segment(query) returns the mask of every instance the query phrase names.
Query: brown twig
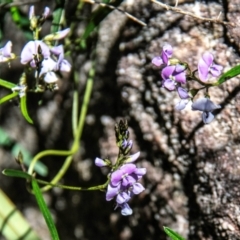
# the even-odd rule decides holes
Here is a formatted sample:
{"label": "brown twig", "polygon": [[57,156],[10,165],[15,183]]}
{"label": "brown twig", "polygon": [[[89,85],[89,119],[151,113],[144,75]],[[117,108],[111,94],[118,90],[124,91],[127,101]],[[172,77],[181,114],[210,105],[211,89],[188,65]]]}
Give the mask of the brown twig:
{"label": "brown twig", "polygon": [[217,18],[206,18],[199,16],[196,15],[190,12],[185,11],[180,8],[176,7],[172,7],[166,4],[160,2],[156,0],[151,0],[151,2],[155,3],[164,8],[167,10],[171,10],[171,11],[175,12],[192,17],[199,20],[204,21],[216,23],[218,24],[229,25],[233,27],[237,26],[233,23],[220,20],[219,17],[221,14],[221,12]]}

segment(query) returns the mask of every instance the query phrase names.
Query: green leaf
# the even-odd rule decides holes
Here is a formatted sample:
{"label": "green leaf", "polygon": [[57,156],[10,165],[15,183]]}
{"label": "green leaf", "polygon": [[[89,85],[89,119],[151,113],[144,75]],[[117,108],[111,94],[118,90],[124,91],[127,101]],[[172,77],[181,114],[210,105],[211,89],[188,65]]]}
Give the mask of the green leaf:
{"label": "green leaf", "polygon": [[59,240],[59,238],[57,230],[53,221],[53,219],[47,206],[43,198],[42,193],[40,189],[36,180],[34,178],[32,182],[33,191],[34,191],[37,202],[42,213],[46,222],[52,238],[54,240]]}
{"label": "green leaf", "polygon": [[1,205],[0,210],[0,233],[5,237],[4,239],[33,240],[40,240],[40,239],[35,232],[34,232],[29,224],[17,208],[3,191],[0,188],[0,201]]}
{"label": "green leaf", "polygon": [[24,97],[23,95],[20,99],[20,101],[21,111],[24,117],[29,123],[33,124],[33,122],[28,113],[26,102],[27,102],[26,94]]}
{"label": "green leaf", "polygon": [[27,179],[32,179],[32,176],[27,173],[20,170],[9,169],[5,169],[1,172],[5,175],[11,177],[15,177]]}
{"label": "green leaf", "polygon": [[217,86],[220,85],[226,81],[234,77],[235,77],[240,74],[240,65],[238,65],[232,68],[221,76],[217,82],[213,84],[213,86]]}
{"label": "green leaf", "polygon": [[167,227],[163,227],[166,234],[173,240],[186,240],[184,238],[175,232],[171,229]]}
{"label": "green leaf", "polygon": [[6,88],[11,89],[16,86],[18,85],[15,84],[2,79],[0,79],[0,86],[2,86]]}
{"label": "green leaf", "polygon": [[4,97],[0,99],[0,104],[4,103],[4,102],[8,101],[13,98],[19,95],[18,94],[17,92],[14,92],[10,94],[5,96],[6,97]]}

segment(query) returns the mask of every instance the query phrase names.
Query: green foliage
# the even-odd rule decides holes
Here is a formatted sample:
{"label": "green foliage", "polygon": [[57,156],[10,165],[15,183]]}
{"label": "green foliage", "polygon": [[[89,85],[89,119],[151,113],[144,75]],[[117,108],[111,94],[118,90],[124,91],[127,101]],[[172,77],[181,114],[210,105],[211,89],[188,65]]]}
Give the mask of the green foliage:
{"label": "green foliage", "polygon": [[170,228],[167,227],[163,227],[166,234],[173,240],[185,240],[182,236],[177,233]]}
{"label": "green foliage", "polygon": [[31,124],[33,124],[33,120],[31,118],[28,113],[27,104],[27,99],[26,95],[25,95],[21,97],[20,100],[20,105],[22,114],[27,121]]}
{"label": "green foliage", "polygon": [[59,238],[57,230],[53,221],[53,219],[47,206],[44,200],[40,189],[36,180],[33,179],[32,182],[33,191],[35,195],[37,202],[41,212],[42,212],[44,218],[46,222],[52,238],[54,240],[59,240]]}
{"label": "green foliage", "polygon": [[217,86],[218,86],[230,79],[239,75],[240,73],[240,65],[236,65],[238,66],[235,66],[226,72],[222,75],[221,76],[217,82],[212,85]]}

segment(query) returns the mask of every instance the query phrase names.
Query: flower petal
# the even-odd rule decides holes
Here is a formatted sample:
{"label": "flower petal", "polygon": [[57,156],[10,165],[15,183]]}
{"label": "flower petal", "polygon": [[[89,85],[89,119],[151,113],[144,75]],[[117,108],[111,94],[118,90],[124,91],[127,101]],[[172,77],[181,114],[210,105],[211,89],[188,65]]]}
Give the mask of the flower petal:
{"label": "flower petal", "polygon": [[163,82],[163,86],[170,91],[176,90],[175,89],[175,85],[174,81],[170,80],[172,79],[168,79],[164,81]]}
{"label": "flower petal", "polygon": [[208,67],[208,68],[212,65],[213,61],[213,59],[214,59],[212,54],[208,52],[205,52],[202,57],[202,58]]}
{"label": "flower petal", "polygon": [[116,198],[116,202],[119,204],[122,204],[128,202],[130,199],[131,198],[128,193],[124,192],[122,192],[118,194]]}
{"label": "flower petal", "polygon": [[134,154],[129,156],[128,160],[124,161],[127,163],[135,162],[138,158],[140,156],[140,152],[138,152]]}
{"label": "flower petal", "polygon": [[221,73],[223,69],[223,67],[221,65],[213,64],[211,68],[210,69],[211,74],[215,77],[218,77]]}
{"label": "flower petal", "polygon": [[99,167],[103,167],[108,165],[107,164],[103,159],[97,157],[96,159],[95,157],[95,165]]}
{"label": "flower petal", "polygon": [[124,203],[122,204],[117,204],[116,208],[119,207],[122,209],[121,212],[122,215],[125,216],[131,215],[133,211],[132,210],[129,206],[128,203]]}
{"label": "flower petal", "polygon": [[106,194],[106,201],[109,201],[113,199],[119,192],[120,188],[120,184],[116,186],[114,186],[110,183],[109,185],[108,183],[108,186]]}
{"label": "flower petal", "polygon": [[197,100],[192,104],[192,110],[197,110],[205,112],[210,112],[216,109],[222,108],[221,107],[221,106],[214,103],[208,98],[201,98]]}
{"label": "flower petal", "polygon": [[188,94],[187,90],[181,87],[178,87],[177,90],[178,93],[180,98],[182,99],[186,99],[190,98],[189,94]]}
{"label": "flower petal", "polygon": [[152,64],[153,64],[158,67],[162,65],[163,63],[163,62],[162,58],[159,56],[155,57],[152,59]]}
{"label": "flower petal", "polygon": [[161,74],[162,78],[165,80],[169,79],[170,77],[173,73],[175,69],[175,66],[168,66],[164,68],[163,67]]}
{"label": "flower petal", "polygon": [[210,112],[203,112],[202,114],[202,118],[204,123],[207,124],[211,122],[212,122],[213,118],[214,120],[214,115]]}
{"label": "flower petal", "polygon": [[141,185],[143,184],[137,183],[136,182],[133,186],[132,191],[135,195],[139,194],[146,189]]}

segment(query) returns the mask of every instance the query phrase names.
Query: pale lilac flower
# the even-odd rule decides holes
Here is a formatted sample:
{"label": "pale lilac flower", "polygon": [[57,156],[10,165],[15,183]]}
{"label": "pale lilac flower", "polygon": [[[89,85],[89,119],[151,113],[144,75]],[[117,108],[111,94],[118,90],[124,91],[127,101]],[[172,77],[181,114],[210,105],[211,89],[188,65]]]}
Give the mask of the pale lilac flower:
{"label": "pale lilac flower", "polygon": [[44,10],[44,11],[42,15],[45,20],[49,15],[50,13],[50,8],[49,7],[45,7]]}
{"label": "pale lilac flower", "polygon": [[167,45],[164,45],[160,56],[154,57],[152,60],[152,64],[153,64],[158,67],[164,64],[164,65],[168,65],[168,59],[171,58],[173,52],[172,47],[170,44],[165,44]]}
{"label": "pale lilac flower", "polygon": [[24,47],[21,53],[21,63],[24,64],[30,63],[30,66],[34,68],[38,65],[37,64],[50,56],[50,52],[49,48],[46,44],[39,40],[34,40],[36,41],[29,41]]}
{"label": "pale lilac flower", "polygon": [[99,167],[102,167],[110,165],[107,163],[108,162],[102,159],[97,157],[96,159],[95,157],[95,165]]}
{"label": "pale lilac flower", "polygon": [[129,203],[124,202],[126,203],[121,204],[117,204],[116,208],[115,209],[119,207],[121,208],[121,213],[123,216],[127,216],[132,214],[133,211],[132,210],[128,204]]}
{"label": "pale lilac flower", "polygon": [[192,105],[192,110],[198,110],[203,112],[202,115],[203,122],[206,124],[211,122],[214,118],[214,115],[211,113],[216,109],[222,108],[221,107],[221,106],[214,103],[208,98],[203,98],[196,100]]}
{"label": "pale lilac flower", "polygon": [[57,67],[56,65],[57,70],[59,70],[65,72],[70,72],[71,68],[71,64],[65,59],[64,58],[64,52],[63,45],[59,45],[59,46],[52,47],[51,50],[50,50],[53,55],[58,59],[57,62]]}
{"label": "pale lilac flower", "polygon": [[35,18],[35,10],[34,6],[30,6],[29,11],[29,20],[31,20],[34,16]]}
{"label": "pale lilac flower", "polygon": [[55,83],[59,80],[58,79],[57,75],[53,72],[47,72],[44,77],[45,78],[43,78],[46,83],[49,84]]}
{"label": "pale lilac flower", "polygon": [[181,84],[185,84],[186,82],[186,78],[185,67],[181,65],[177,64],[179,65],[173,66],[168,66],[163,69],[161,73],[161,75],[163,79],[163,86],[170,91],[171,91],[175,90],[177,85]]}
{"label": "pale lilac flower", "polygon": [[0,63],[3,62],[7,62],[15,57],[15,54],[12,53],[12,42],[10,41],[8,41],[3,48],[0,48]]}
{"label": "pale lilac flower", "polygon": [[223,68],[221,65],[218,65],[213,62],[214,59],[212,54],[208,52],[205,52],[202,57],[199,61],[198,66],[198,71],[199,77],[201,81],[206,82],[208,79],[208,74],[211,73],[214,77],[218,77],[221,73]]}
{"label": "pale lilac flower", "polygon": [[64,38],[69,34],[70,30],[70,28],[68,28],[63,30],[50,34],[45,36],[43,40],[46,41],[52,41],[59,40]]}

